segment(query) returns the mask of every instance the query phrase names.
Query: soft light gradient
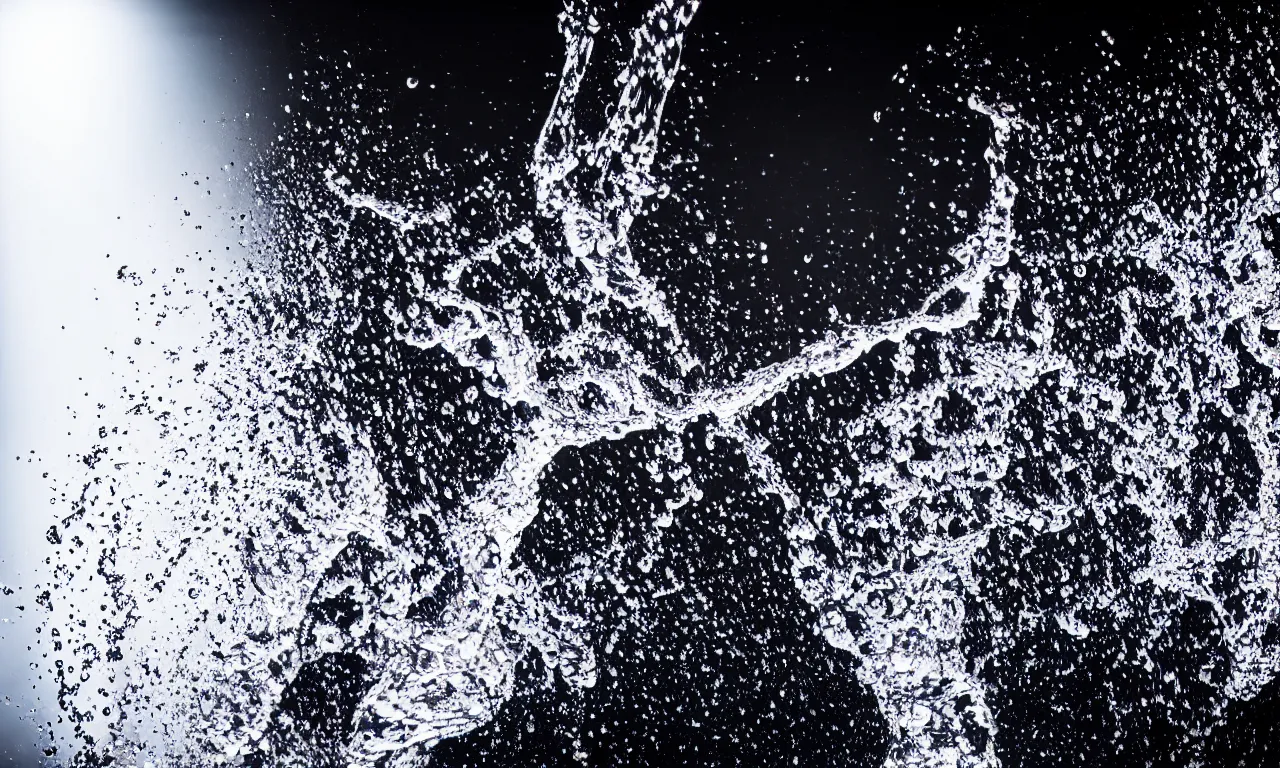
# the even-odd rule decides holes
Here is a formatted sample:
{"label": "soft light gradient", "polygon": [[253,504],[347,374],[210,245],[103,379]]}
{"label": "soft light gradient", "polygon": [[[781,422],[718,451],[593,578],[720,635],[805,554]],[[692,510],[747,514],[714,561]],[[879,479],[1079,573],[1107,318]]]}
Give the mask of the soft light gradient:
{"label": "soft light gradient", "polygon": [[[161,353],[161,342],[131,343],[148,330],[133,304],[141,297],[113,277],[124,264],[136,271],[171,270],[199,250],[208,265],[227,259],[224,212],[245,202],[235,196],[234,173],[249,161],[253,119],[245,114],[253,66],[223,17],[191,4],[142,0],[0,0],[0,444],[5,461],[0,472],[0,582],[15,591],[0,601],[0,764],[31,765],[48,739],[44,723],[57,720],[56,686],[30,667],[42,664],[36,630],[43,613],[33,600],[47,579],[45,532],[59,513],[49,502],[54,482],[68,479],[99,426],[95,407],[120,385],[113,375],[147,376],[148,361]],[[204,320],[197,306],[162,330],[170,343],[200,336]],[[92,622],[96,601],[87,597],[83,617]],[[136,367],[119,358],[133,350]]]}

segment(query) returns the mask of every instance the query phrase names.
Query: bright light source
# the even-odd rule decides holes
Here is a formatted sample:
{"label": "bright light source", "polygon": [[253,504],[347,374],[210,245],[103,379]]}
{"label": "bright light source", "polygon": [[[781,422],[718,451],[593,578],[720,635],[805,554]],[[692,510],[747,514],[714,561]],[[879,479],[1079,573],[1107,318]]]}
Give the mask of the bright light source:
{"label": "bright light source", "polygon": [[61,152],[93,145],[92,134],[133,106],[130,87],[140,70],[138,25],[146,20],[134,3],[125,0],[11,0],[0,5],[0,121],[5,135],[0,137],[9,161],[33,151],[56,149]]}

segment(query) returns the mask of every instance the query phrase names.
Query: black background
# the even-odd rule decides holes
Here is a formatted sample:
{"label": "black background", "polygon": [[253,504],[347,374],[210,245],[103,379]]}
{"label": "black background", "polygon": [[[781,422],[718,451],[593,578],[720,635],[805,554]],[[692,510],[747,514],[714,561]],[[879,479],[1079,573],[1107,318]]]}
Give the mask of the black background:
{"label": "black background", "polygon": [[[725,302],[736,310],[779,303],[803,328],[805,311],[824,312],[828,302],[868,319],[890,315],[929,288],[930,267],[950,241],[936,235],[906,256],[849,251],[850,235],[875,226],[891,242],[904,184],[924,199],[985,203],[985,187],[967,188],[985,146],[985,126],[951,111],[935,116],[921,112],[891,75],[960,36],[989,56],[996,90],[1028,112],[1025,71],[1053,84],[1038,93],[1044,109],[1067,100],[1097,68],[1101,29],[1114,35],[1129,59],[1232,17],[1231,13],[1190,5],[1144,10],[1115,3],[914,3],[853,6],[793,1],[771,10],[713,0],[704,4],[690,28],[684,59],[695,79],[677,81],[666,122],[678,126],[690,92],[704,97],[696,120],[706,187],[724,191],[739,236],[774,242],[769,268],[733,266],[742,287]],[[619,636],[598,686],[584,696],[541,684],[544,672],[535,660],[525,664],[523,688],[493,724],[435,749],[432,765],[570,765],[578,748],[592,765],[878,765],[887,737],[873,698],[853,679],[854,661],[813,635],[805,606],[790,583],[777,505],[749,488],[734,457],[712,453],[694,462],[708,498],[740,495],[730,520],[713,519],[716,506],[695,513],[665,561],[711,602],[658,609]],[[374,3],[352,6],[300,2],[244,7],[237,17],[258,51],[265,114],[284,96],[282,72],[303,69],[318,55],[343,63],[391,94],[389,124],[410,132],[425,113],[435,125],[431,144],[443,165],[484,147],[508,147],[513,165],[525,164],[553,95],[563,58],[554,2],[470,3],[412,9]],[[1069,665],[1047,642],[1031,638],[993,703],[997,708],[999,753],[1006,766],[1180,764],[1186,733],[1157,711],[1127,722],[1112,704],[1145,694],[1141,681],[1126,686],[1107,670],[1108,640],[1100,637],[1067,677],[1054,670]],[[590,511],[624,527],[629,506],[651,503],[623,444],[608,444],[562,454],[548,474],[591,477],[601,499]],[[1276,683],[1251,702],[1234,705],[1209,740],[1206,765],[1267,765],[1276,759]],[[805,335],[783,324],[732,317],[701,318],[688,309],[689,324],[703,323],[702,352],[731,370],[767,361],[769,349],[784,354]],[[590,546],[593,527],[551,508],[527,534],[521,556],[553,573],[557,552]],[[292,705],[305,714],[322,701],[339,713],[353,706],[354,659],[337,658],[294,688]],[[874,111],[896,111],[914,141],[928,138],[966,160],[955,168],[927,171],[894,154]],[[796,230],[824,221],[838,225],[828,273],[806,268],[800,257],[808,245]],[[651,264],[681,305],[681,285],[698,283],[705,264]],[[1184,643],[1168,653],[1196,656],[1203,637],[1192,611],[1184,617]],[[617,606],[603,603],[596,645],[600,649],[612,634]],[[763,554],[749,563],[730,565],[729,552],[748,540]],[[897,272],[896,291],[877,290],[871,275],[887,268]],[[705,76],[712,61],[724,65],[713,87]],[[407,75],[437,87],[399,88]],[[681,227],[659,213],[654,226]]]}

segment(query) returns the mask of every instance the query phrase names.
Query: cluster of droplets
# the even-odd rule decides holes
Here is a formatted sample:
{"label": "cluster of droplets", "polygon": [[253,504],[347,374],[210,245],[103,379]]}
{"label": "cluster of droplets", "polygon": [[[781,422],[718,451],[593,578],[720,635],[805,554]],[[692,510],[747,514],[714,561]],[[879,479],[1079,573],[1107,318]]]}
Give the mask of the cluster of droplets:
{"label": "cluster of droplets", "polygon": [[[1189,719],[1189,760],[1230,699],[1249,699],[1276,675],[1280,633],[1275,553],[1277,416],[1274,227],[1279,188],[1269,157],[1274,131],[1262,123],[1257,130],[1259,182],[1227,219],[1205,207],[1172,217],[1148,201],[1089,232],[1082,250],[1071,232],[1048,241],[1066,254],[1019,241],[1011,264],[993,274],[969,323],[938,333],[923,328],[898,343],[891,361],[896,377],[884,401],[842,427],[851,462],[811,500],[781,493],[813,513],[794,528],[796,579],[830,641],[861,658],[860,678],[874,691],[895,735],[887,765],[997,765],[995,715],[988,701],[1001,664],[1030,625],[1062,633],[1063,645],[1083,648],[1095,631],[1126,634],[1125,623],[1135,623],[1132,653],[1148,672],[1169,662],[1152,661],[1190,603],[1207,605],[1224,652],[1197,672],[1216,689]],[[1039,583],[1016,562],[993,566],[993,559],[1034,552],[1039,538],[1068,542],[1077,559],[1058,582]],[[999,574],[1039,591],[1010,615]],[[1087,317],[1077,307],[1081,290],[1099,291],[1105,309]],[[1027,150],[1049,156],[1050,142],[1034,127],[1027,130]],[[1159,698],[1171,706],[1181,689],[1174,673],[1166,672]],[[1200,201],[1234,192],[1203,186]]]}
{"label": "cluster of droplets", "polygon": [[[572,617],[558,616],[559,637],[551,635],[529,619],[546,611],[511,559],[520,535],[537,515],[539,477],[562,449],[659,427],[677,429],[710,415],[720,426],[716,434],[750,447],[756,444],[739,419],[797,381],[841,371],[879,344],[925,330],[943,334],[973,321],[992,270],[1006,262],[1012,242],[1011,213],[1016,189],[1002,167],[1015,118],[971,100],[970,107],[992,120],[995,141],[987,155],[994,194],[973,235],[952,251],[960,269],[926,298],[918,312],[876,325],[839,327],[795,357],[719,385],[694,384],[684,375],[694,368],[662,296],[631,260],[626,234],[641,198],[657,193],[647,179],[663,101],[674,80],[681,36],[694,7],[662,2],[640,28],[622,92],[601,138],[575,136],[573,102],[591,53],[591,22],[569,12],[562,18],[569,54],[559,93],[535,153],[538,214],[560,220],[562,242],[538,243],[534,224],[521,225],[476,248],[459,242],[447,211],[423,220],[398,206],[346,191],[347,180],[328,171],[329,189],[353,210],[366,210],[389,221],[403,235],[399,245],[424,262],[429,253],[451,257],[432,281],[414,268],[405,307],[386,307],[401,342],[427,349],[440,346],[458,362],[483,373],[487,393],[526,413],[508,454],[493,476],[440,521],[460,580],[448,603],[459,607],[430,625],[406,615],[400,652],[374,661],[380,676],[358,710],[352,751],[362,761],[469,731],[490,719],[510,692],[515,665],[527,647],[538,647],[547,663],[581,686],[594,683],[590,649],[566,640]],[[498,305],[482,303],[461,288],[484,263],[523,270],[575,305],[576,324],[563,319],[554,343],[539,345],[526,330],[531,295],[527,286]],[[640,312],[642,341],[658,330],[679,365],[660,371],[644,359],[656,350],[609,329],[618,314]],[[756,472],[771,477],[766,450],[750,451]],[[425,228],[430,246],[420,246],[409,232]],[[401,635],[383,616],[382,634]],[[648,84],[653,92],[643,99],[633,94]],[[698,491],[693,489],[670,506],[676,508]],[[411,550],[398,559],[411,563]]]}

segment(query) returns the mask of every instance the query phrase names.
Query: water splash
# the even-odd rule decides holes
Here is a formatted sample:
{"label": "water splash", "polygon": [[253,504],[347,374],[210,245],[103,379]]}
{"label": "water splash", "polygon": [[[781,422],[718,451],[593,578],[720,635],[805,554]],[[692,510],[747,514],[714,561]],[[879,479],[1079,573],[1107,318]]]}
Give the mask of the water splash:
{"label": "water splash", "polygon": [[[521,536],[539,516],[545,471],[562,452],[643,432],[676,435],[698,422],[741,452],[752,481],[786,508],[794,582],[828,643],[855,656],[891,733],[885,766],[999,766],[995,668],[1027,626],[1050,627],[1083,644],[1110,620],[1138,621],[1147,660],[1187,601],[1209,605],[1226,652],[1208,725],[1227,700],[1251,698],[1277,673],[1280,563],[1274,531],[1280,479],[1277,273],[1272,243],[1280,209],[1280,178],[1270,164],[1276,134],[1260,130],[1262,183],[1222,224],[1206,210],[1173,215],[1150,202],[1074,241],[1068,233],[1047,249],[1019,229],[1012,153],[1020,151],[1053,168],[1051,131],[976,95],[966,105],[989,124],[988,203],[950,252],[954,266],[914,309],[877,323],[839,322],[785,360],[715,382],[693,351],[663,290],[632,253],[631,228],[669,190],[654,173],[662,118],[697,2],[661,1],[642,18],[601,129],[582,128],[583,92],[601,23],[586,4],[570,4],[560,20],[566,63],[529,167],[532,195],[506,203],[490,178],[494,220],[480,226],[458,200],[384,199],[339,146],[327,167],[261,172],[260,189],[269,202],[262,262],[248,265],[247,300],[208,347],[224,357],[209,375],[219,430],[197,419],[165,434],[184,462],[142,463],[121,503],[82,497],[79,518],[97,508],[110,541],[98,567],[113,581],[112,662],[121,673],[115,749],[168,764],[203,764],[269,754],[286,723],[281,703],[302,671],[335,653],[357,658],[365,680],[343,732],[346,765],[413,764],[441,741],[483,727],[513,694],[518,662],[534,652],[571,687],[598,682],[588,619],[549,596],[554,591],[516,557]],[[411,404],[388,422],[431,408],[477,433],[478,459],[459,459],[451,447],[403,447],[426,498],[398,499],[374,429],[354,417],[344,372],[408,350],[434,356],[421,381],[391,381]],[[885,393],[827,421],[842,453],[825,461],[816,493],[776,446],[787,438],[759,414],[842,377],[882,375]],[[1006,616],[993,573],[1016,542],[1074,541],[1077,533],[1106,542],[1083,557],[1076,579],[1032,588],[1035,604]],[[669,513],[699,496],[677,441],[663,449],[663,471],[681,480]],[[1082,292],[1106,290],[1105,314],[1085,325],[1075,305]],[[373,299],[350,287],[370,278],[384,282],[387,296]],[[279,754],[302,765],[332,756]],[[1149,586],[1159,598],[1143,605],[1136,590]],[[439,375],[448,396],[423,391]],[[980,613],[998,628],[979,638]],[[889,371],[874,367],[889,348]]]}

